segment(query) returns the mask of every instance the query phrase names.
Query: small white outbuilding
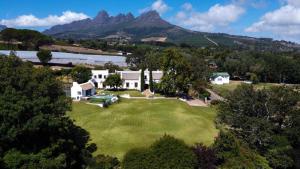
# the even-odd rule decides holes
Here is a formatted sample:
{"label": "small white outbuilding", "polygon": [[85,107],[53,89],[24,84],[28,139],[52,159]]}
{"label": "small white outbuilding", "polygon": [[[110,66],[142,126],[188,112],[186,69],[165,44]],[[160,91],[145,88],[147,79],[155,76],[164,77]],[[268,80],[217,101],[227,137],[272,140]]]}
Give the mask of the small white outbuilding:
{"label": "small white outbuilding", "polygon": [[71,88],[71,98],[75,100],[81,100],[82,98],[89,97],[95,95],[96,92],[94,83],[93,83],[90,81],[85,83],[79,84],[77,82],[73,82],[73,86]]}
{"label": "small white outbuilding", "polygon": [[221,85],[225,84],[229,84],[230,82],[230,75],[226,72],[220,72],[216,73],[213,73],[213,74],[210,79],[211,83],[214,84]]}

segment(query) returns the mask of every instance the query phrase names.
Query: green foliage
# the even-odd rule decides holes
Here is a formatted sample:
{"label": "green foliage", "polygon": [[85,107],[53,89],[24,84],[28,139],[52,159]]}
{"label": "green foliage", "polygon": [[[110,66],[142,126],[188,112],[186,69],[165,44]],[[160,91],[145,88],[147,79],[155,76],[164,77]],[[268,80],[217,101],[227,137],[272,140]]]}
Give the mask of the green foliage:
{"label": "green foliage", "polygon": [[295,112],[299,112],[298,101],[299,103],[299,94],[294,89],[287,87],[275,87],[268,89],[256,90],[250,85],[243,85],[239,87],[227,97],[227,101],[221,104],[219,118],[224,122],[229,125],[234,133],[251,147],[267,158],[273,168],[288,168],[293,166],[291,151],[293,146],[298,139],[299,135],[295,134],[290,135],[291,131],[295,131],[295,126],[290,124],[297,124],[299,119],[297,117],[293,119],[289,117],[295,116]]}
{"label": "green foliage", "polygon": [[[295,58],[291,58],[292,54],[288,53],[280,52],[275,53],[251,51],[240,50],[238,51],[224,51],[214,55],[214,60],[218,66],[218,71],[226,71],[234,78],[251,80],[254,82],[260,81],[261,82],[284,83],[289,83],[296,84],[300,83],[300,68],[300,62],[297,62]],[[253,76],[248,77],[249,74]]]}
{"label": "green foliage", "polygon": [[174,95],[178,93],[187,93],[189,88],[189,85],[191,81],[190,76],[191,72],[190,70],[190,66],[187,60],[178,50],[174,49],[169,49],[164,52],[163,57],[162,66],[164,73],[164,75],[161,80],[160,87],[164,94],[169,95]]}
{"label": "green foliage", "polygon": [[96,155],[98,156],[94,157],[94,161],[92,163],[89,167],[91,169],[116,169],[120,167],[120,161],[115,157],[108,156],[104,155]]}
{"label": "green foliage", "polygon": [[146,58],[146,54],[150,49],[151,48],[143,47],[139,47],[135,49],[132,55],[128,55],[126,58],[126,63],[129,65],[130,69],[134,70],[145,69],[146,65],[146,61],[145,63]]}
{"label": "green foliage", "polygon": [[13,56],[7,57],[0,57],[0,112],[0,121],[1,125],[0,130],[0,158],[3,164],[2,168],[80,168],[84,167],[86,158],[91,158],[91,152],[87,150],[86,146],[89,139],[88,133],[79,127],[75,126],[71,120],[66,116],[65,112],[71,108],[71,100],[66,97],[61,84],[55,77],[50,69],[46,68],[35,69],[30,63],[24,62]]}
{"label": "green foliage", "polygon": [[250,76],[250,81],[254,84],[258,84],[259,83],[259,79],[256,74],[252,73]]}
{"label": "green foliage", "polygon": [[150,69],[149,72],[149,88],[152,93],[154,91],[154,87],[153,76],[152,69]]}
{"label": "green foliage", "polygon": [[158,169],[162,168],[167,169],[194,169],[196,162],[196,158],[191,149],[182,141],[174,138],[170,136],[165,135],[160,139],[153,144],[150,148],[144,149],[135,149],[130,151],[126,154],[122,163],[122,168],[127,169],[146,169],[150,168],[154,169]]}
{"label": "green foliage", "polygon": [[141,75],[140,80],[141,78],[140,83],[140,89],[143,93],[145,86],[145,79],[144,75],[145,77],[144,73],[144,69],[141,70]]}
{"label": "green foliage", "polygon": [[84,83],[91,79],[92,74],[90,68],[89,68],[82,66],[77,66],[73,68],[71,72],[71,76],[73,80],[74,81],[80,83]]}
{"label": "green foliage", "polygon": [[41,51],[37,52],[37,56],[40,61],[43,65],[46,65],[52,58],[52,56],[51,51],[47,50],[39,50]]}
{"label": "green foliage", "polygon": [[207,147],[202,144],[196,144],[192,149],[194,153],[197,157],[197,169],[216,169],[217,159],[215,152],[215,150],[209,147]]}
{"label": "green foliage", "polygon": [[110,75],[106,78],[106,79],[104,83],[105,86],[109,86],[115,89],[121,86],[122,86],[123,82],[119,74],[112,74]]}
{"label": "green foliage", "polygon": [[257,153],[248,148],[247,146],[242,144],[233,134],[221,132],[219,136],[216,140],[213,146],[215,150],[218,160],[218,167],[224,169],[239,169],[244,168],[251,169],[255,169],[259,168],[264,169],[270,169],[272,168],[268,165],[268,161]]}
{"label": "green foliage", "polygon": [[52,44],[53,42],[52,38],[45,35],[37,31],[30,30],[24,29],[18,29],[8,28],[0,32],[3,40],[6,41],[10,42],[11,41],[18,41],[22,42],[21,48],[24,49],[30,49],[35,50],[39,48],[39,46]]}
{"label": "green foliage", "polygon": [[109,73],[114,73],[116,71],[122,71],[123,69],[117,65],[116,65],[111,62],[108,62],[106,63],[102,66],[97,66],[96,65],[95,70],[109,70]]}

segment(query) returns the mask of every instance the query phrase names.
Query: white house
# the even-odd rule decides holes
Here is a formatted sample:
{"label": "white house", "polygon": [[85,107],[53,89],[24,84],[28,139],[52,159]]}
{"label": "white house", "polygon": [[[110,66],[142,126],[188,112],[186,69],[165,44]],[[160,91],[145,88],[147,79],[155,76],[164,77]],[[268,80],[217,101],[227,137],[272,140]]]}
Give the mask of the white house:
{"label": "white house", "polygon": [[[114,73],[109,73],[109,71],[107,70],[92,70],[92,80],[91,80],[95,85],[98,88],[108,88],[108,86],[104,86],[103,83],[107,77],[111,74],[120,74],[121,78],[123,81],[123,83],[122,88],[127,89],[131,89],[140,90],[141,88],[141,70],[137,71],[117,71]],[[163,75],[163,72],[161,71],[152,71],[153,81],[154,82],[159,83]],[[150,72],[147,70],[144,71],[145,87],[147,88],[150,83],[149,80],[150,76]]]}
{"label": "white house", "polygon": [[90,80],[89,82],[81,84],[76,83],[78,82],[73,82],[73,86],[71,88],[71,95],[72,99],[76,100],[80,100],[85,97],[93,96],[96,92],[94,82],[93,84]]}
{"label": "white house", "polygon": [[109,70],[92,70],[92,80],[91,80],[94,84],[96,88],[107,88],[103,85],[103,81],[104,83],[107,77],[108,77],[110,73],[109,74]]}
{"label": "white house", "polygon": [[220,72],[216,73],[213,73],[213,74],[210,79],[211,83],[214,84],[221,85],[225,84],[229,84],[230,82],[230,75],[226,72]]}

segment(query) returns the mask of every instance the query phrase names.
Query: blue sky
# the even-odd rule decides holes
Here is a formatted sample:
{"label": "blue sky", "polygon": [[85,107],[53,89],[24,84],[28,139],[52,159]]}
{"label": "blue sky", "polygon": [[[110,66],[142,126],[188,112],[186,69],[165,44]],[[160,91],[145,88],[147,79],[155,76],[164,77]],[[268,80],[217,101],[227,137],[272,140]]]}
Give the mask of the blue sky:
{"label": "blue sky", "polygon": [[223,32],[232,34],[253,36],[260,37],[271,37],[277,39],[282,39],[300,42],[300,0],[130,0],[126,1],[116,0],[22,0],[0,0],[0,23],[10,27],[35,29],[41,31],[57,24],[62,24],[89,17],[93,17],[101,10],[106,10],[111,15],[115,15],[119,13],[126,13],[131,12],[136,16],[148,10],[157,10],[163,18],[174,24],[193,30],[209,32]]}

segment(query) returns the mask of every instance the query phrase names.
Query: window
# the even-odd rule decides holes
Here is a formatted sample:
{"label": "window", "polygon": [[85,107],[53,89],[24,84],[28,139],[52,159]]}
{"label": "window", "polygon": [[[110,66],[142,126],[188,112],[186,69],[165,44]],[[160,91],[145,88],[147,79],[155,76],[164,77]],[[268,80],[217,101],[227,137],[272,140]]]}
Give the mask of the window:
{"label": "window", "polygon": [[128,82],[127,81],[126,86],[128,89],[130,84]]}
{"label": "window", "polygon": [[97,77],[95,74],[94,76],[95,80]]}
{"label": "window", "polygon": [[77,95],[81,95],[81,91],[79,91],[78,90]]}
{"label": "window", "polygon": [[102,74],[99,74],[98,77],[100,79],[102,79]]}
{"label": "window", "polygon": [[144,79],[147,80],[147,76],[145,74]]}
{"label": "window", "polygon": [[135,88],[139,87],[138,86],[138,83],[136,81],[135,83]]}
{"label": "window", "polygon": [[106,75],[104,75],[104,79],[106,79]]}

